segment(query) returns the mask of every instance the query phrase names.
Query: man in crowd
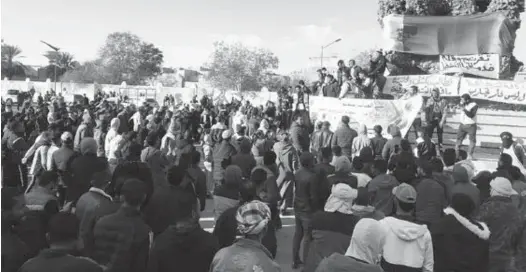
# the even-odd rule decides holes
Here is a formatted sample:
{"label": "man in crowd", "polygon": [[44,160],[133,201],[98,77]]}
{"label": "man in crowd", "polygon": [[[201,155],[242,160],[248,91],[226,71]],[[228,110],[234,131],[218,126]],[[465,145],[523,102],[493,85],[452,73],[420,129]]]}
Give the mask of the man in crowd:
{"label": "man in crowd", "polygon": [[509,132],[501,132],[500,136],[502,143],[501,149],[501,153],[507,154],[511,156],[512,160],[512,165],[518,167],[522,174],[526,176],[526,151],[522,145],[513,140],[513,135]]}
{"label": "man in crowd", "polygon": [[343,86],[342,85],[344,81],[344,75],[350,76],[350,68],[345,66],[345,62],[343,60],[339,60],[337,64],[338,68],[337,74],[337,78],[339,86]]}
{"label": "man in crowd", "polygon": [[456,152],[458,158],[460,146],[467,135],[469,138],[468,155],[468,159],[473,160],[473,155],[476,143],[477,120],[477,116],[478,106],[471,98],[469,94],[463,94],[460,101],[461,111],[460,124],[457,135],[457,139],[455,147]]}
{"label": "man in crowd", "polygon": [[290,136],[294,147],[300,154],[304,152],[308,152],[310,144],[310,139],[308,131],[305,126],[304,119],[302,115],[298,113],[296,116],[294,121],[290,129]]}
{"label": "man in crowd", "polygon": [[353,141],[358,135],[356,131],[349,126],[350,120],[349,116],[342,116],[341,122],[335,132],[332,138],[332,146],[339,146],[342,151],[342,155],[352,158],[352,145]]}
{"label": "man in crowd", "polygon": [[441,147],[443,143],[443,129],[446,121],[447,111],[447,103],[444,99],[440,97],[440,92],[438,88],[434,88],[431,92],[431,96],[428,100],[424,109],[424,113],[427,127],[427,136],[431,138],[436,127],[439,147]]}

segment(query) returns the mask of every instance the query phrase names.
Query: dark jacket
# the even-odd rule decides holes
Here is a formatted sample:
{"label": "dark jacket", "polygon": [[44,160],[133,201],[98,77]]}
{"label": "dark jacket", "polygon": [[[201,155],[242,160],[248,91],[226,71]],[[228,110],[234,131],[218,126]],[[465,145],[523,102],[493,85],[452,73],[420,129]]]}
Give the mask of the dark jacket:
{"label": "dark jacket", "polygon": [[317,183],[318,192],[317,196],[319,197],[318,202],[321,208],[323,208],[331,192],[331,186],[329,185],[328,176],[334,175],[335,171],[335,167],[327,163],[320,163],[314,166],[314,171],[317,176],[317,180],[316,185]]}
{"label": "dark jacket", "polygon": [[485,224],[471,220],[462,216],[450,207],[444,211],[447,215],[438,221],[436,224],[432,225],[430,230],[432,237],[434,257],[434,271],[438,272],[463,271],[468,272],[484,272],[488,271],[489,245],[490,230]]}
{"label": "dark jacket", "polygon": [[382,153],[382,158],[387,161],[389,161],[390,157],[396,153],[401,151],[401,149],[400,145],[402,138],[403,137],[399,136],[394,136],[393,138],[387,141],[383,148]]}
{"label": "dark jacket", "polygon": [[121,272],[142,272],[146,271],[148,259],[149,247],[149,237],[150,229],[143,220],[139,211],[129,207],[122,206],[116,213],[101,218],[96,224],[94,230],[94,249],[92,258],[100,264],[106,266],[110,271]]}
{"label": "dark jacket", "polygon": [[[17,272],[24,262],[28,260],[29,256],[29,250],[26,244],[14,233],[10,230],[2,230],[1,244],[2,248],[1,259],[1,265],[2,271],[9,272]],[[5,218],[2,218],[3,221],[2,224],[7,224]],[[2,226],[3,229],[8,227]]]}
{"label": "dark jacket", "polygon": [[381,136],[376,136],[372,138],[371,139],[371,148],[373,149],[374,157],[377,158],[382,158],[382,152],[384,147],[388,140],[385,138]]}
{"label": "dark jacket", "polygon": [[309,133],[306,127],[304,126],[299,125],[297,122],[293,122],[290,128],[290,132],[292,144],[295,149],[300,153],[309,151],[310,143]]}
{"label": "dark jacket", "polygon": [[72,201],[76,202],[80,197],[80,196],[88,191],[91,186],[92,175],[96,169],[101,169],[106,163],[105,158],[101,158],[94,154],[86,154],[74,158],[69,166],[69,173],[71,173],[71,180],[67,183],[66,196],[67,201]]}
{"label": "dark jacket", "polygon": [[231,157],[236,154],[236,150],[232,144],[228,141],[224,140],[220,143],[217,143],[213,151],[213,177],[214,181],[218,181],[223,179],[224,171],[224,170],[221,165],[221,164],[223,160]]}
{"label": "dark jacket", "polygon": [[295,189],[294,208],[296,212],[298,212],[310,214],[318,210],[323,208],[319,202],[320,197],[317,184],[318,180],[318,177],[315,172],[311,169],[307,169],[302,167],[295,174]]}
{"label": "dark jacket", "polygon": [[112,205],[113,205],[112,198],[108,195],[103,194],[98,190],[94,188],[87,192],[82,195],[79,199],[76,206],[75,214],[80,222],[79,236],[84,240],[88,238],[86,236],[89,231],[89,229],[93,227],[95,223],[92,221],[96,219],[93,216],[95,210],[102,206],[106,207]]}
{"label": "dark jacket", "polygon": [[325,85],[324,84],[323,91],[324,96],[329,97],[334,97],[334,98],[338,97],[340,91],[340,87],[338,83],[338,81],[334,80],[330,83]]}
{"label": "dark jacket", "polygon": [[200,207],[200,211],[204,211],[206,205],[207,189],[207,184],[206,175],[200,167],[196,166],[192,166],[187,169],[187,172],[185,178],[182,185],[184,187],[189,186],[194,188],[195,194],[199,201]]}
{"label": "dark jacket", "polygon": [[148,264],[148,272],[163,272],[184,271],[207,272],[215,254],[219,250],[219,246],[216,237],[202,229],[199,225],[187,230],[171,226],[156,238],[150,251],[150,258]]}
{"label": "dark jacket", "polygon": [[329,187],[329,191],[331,190],[332,186],[337,184],[339,183],[343,183],[348,185],[355,189],[359,188],[358,187],[358,178],[350,173],[335,172],[333,175],[329,175],[327,178],[328,183],[327,184]]}
{"label": "dark jacket", "polygon": [[415,187],[418,196],[415,207],[416,209],[416,218],[419,222],[428,224],[432,224],[438,221],[442,217],[443,213],[443,209],[447,207],[448,203],[445,186],[440,184],[439,182],[431,178],[424,178],[418,182]]}
{"label": "dark jacket", "polygon": [[242,149],[241,153],[235,154],[237,155],[232,156],[232,165],[236,165],[240,167],[245,178],[249,178],[252,170],[256,165],[256,161],[251,153],[245,153]]}
{"label": "dark jacket", "polygon": [[372,179],[368,184],[368,191],[375,194],[371,204],[378,210],[382,212],[387,216],[393,215],[394,211],[394,199],[392,191],[394,187],[398,186],[400,184],[394,176],[387,174],[381,174]]}
{"label": "dark jacket", "polygon": [[312,241],[309,248],[308,257],[306,261],[304,271],[307,272],[314,272],[321,261],[325,258],[335,253],[345,254],[348,247],[355,227],[360,218],[352,214],[348,215],[337,212],[332,213],[323,211],[318,211],[313,216],[311,221],[312,235]]}
{"label": "dark jacket", "polygon": [[508,271],[510,267],[521,231],[521,216],[517,208],[512,202],[511,198],[499,196],[493,196],[489,198],[480,206],[478,215],[476,216],[477,220],[481,221],[486,223],[491,231],[489,252],[490,271]]}
{"label": "dark jacket", "polygon": [[338,127],[334,133],[332,140],[332,146],[340,146],[342,150],[342,155],[349,156],[347,157],[352,157],[352,145],[353,141],[358,135],[356,131],[348,126],[348,125],[342,123]]}
{"label": "dark jacket", "polygon": [[378,60],[370,62],[370,69],[369,76],[383,75],[385,71],[387,63],[387,62],[386,58],[382,55],[380,55],[378,59]]}
{"label": "dark jacket", "polygon": [[76,257],[71,255],[64,251],[50,249],[46,249],[41,251],[39,255],[28,261],[20,268],[19,272],[38,272],[42,271],[65,272],[69,272],[73,271],[78,272],[102,272],[103,268],[94,261],[88,258],[82,257]]}
{"label": "dark jacket", "polygon": [[196,196],[190,189],[190,187],[184,187],[171,185],[163,189],[156,189],[143,211],[145,221],[150,227],[155,236],[159,235],[168,228],[168,226],[175,224],[180,219],[186,215],[186,211],[181,207],[189,207],[189,203],[195,203]]}
{"label": "dark jacket", "polygon": [[62,146],[52,154],[52,170],[65,171],[67,170],[67,164],[72,156],[74,155],[74,151],[68,147],[64,146]]}

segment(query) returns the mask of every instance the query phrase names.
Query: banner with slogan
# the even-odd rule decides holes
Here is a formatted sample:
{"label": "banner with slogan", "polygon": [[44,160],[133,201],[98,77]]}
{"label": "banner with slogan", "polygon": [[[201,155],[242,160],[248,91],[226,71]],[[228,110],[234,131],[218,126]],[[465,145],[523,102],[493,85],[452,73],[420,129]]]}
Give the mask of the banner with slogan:
{"label": "banner with slogan", "polygon": [[464,73],[482,77],[498,79],[500,72],[500,59],[499,55],[495,54],[479,54],[475,55],[462,55],[458,56],[454,55],[440,55],[440,70],[445,73]]}
{"label": "banner with slogan", "polygon": [[343,115],[349,116],[352,124],[351,126],[356,128],[358,124],[366,124],[368,129],[372,129],[374,125],[381,125],[384,129],[384,133],[387,133],[387,128],[391,125],[397,125],[404,136],[410,128],[414,119],[422,107],[423,97],[418,95],[406,100],[382,100],[360,99],[342,99],[323,97],[310,97],[310,112],[312,120],[321,121],[329,121],[333,130],[337,128]]}
{"label": "banner with slogan", "polygon": [[489,100],[499,102],[513,104],[521,104],[526,105],[526,82],[504,81],[491,80],[471,78],[462,78],[461,81],[459,94],[461,95],[465,93],[469,94],[472,98]]}
{"label": "banner with slogan", "polygon": [[458,88],[460,81],[459,77],[443,75],[434,74],[432,75],[420,75],[398,76],[389,76],[384,87],[384,93],[393,95],[396,98],[403,96],[405,92],[412,86],[417,86],[421,95],[428,96],[433,88],[438,88],[442,96],[458,96]]}

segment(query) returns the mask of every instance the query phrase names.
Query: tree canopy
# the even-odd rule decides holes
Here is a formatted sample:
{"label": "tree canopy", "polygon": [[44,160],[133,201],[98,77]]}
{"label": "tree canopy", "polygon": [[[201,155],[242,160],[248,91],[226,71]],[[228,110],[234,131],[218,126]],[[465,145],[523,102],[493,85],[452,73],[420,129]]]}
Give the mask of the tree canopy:
{"label": "tree canopy", "polygon": [[48,51],[44,56],[48,58],[50,64],[46,67],[47,75],[50,79],[55,77],[54,73],[56,72],[57,79],[64,75],[68,71],[72,70],[80,66],[80,63],[75,60],[73,55],[67,52]]}
{"label": "tree canopy", "polygon": [[214,48],[208,68],[211,70],[208,77],[213,86],[222,90],[234,90],[238,91],[259,90],[264,86],[264,82],[271,70],[278,68],[279,62],[278,58],[270,51],[262,48],[251,48],[239,43],[231,44],[223,42],[215,42]]}
{"label": "tree canopy", "polygon": [[24,76],[25,74],[26,67],[21,61],[22,57],[22,49],[15,45],[4,44],[2,40],[1,49],[1,73],[10,79],[16,75]]}

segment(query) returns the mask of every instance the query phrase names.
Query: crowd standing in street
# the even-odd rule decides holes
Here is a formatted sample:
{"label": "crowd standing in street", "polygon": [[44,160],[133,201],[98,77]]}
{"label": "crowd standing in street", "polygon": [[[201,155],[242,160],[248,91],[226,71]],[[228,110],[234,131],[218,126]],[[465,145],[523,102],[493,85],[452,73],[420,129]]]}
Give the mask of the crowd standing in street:
{"label": "crowd standing in street", "polygon": [[[264,108],[242,101],[215,104],[209,97],[176,106],[170,96],[161,107],[109,102],[104,94],[98,93],[94,99],[68,104],[59,98],[38,99],[38,104],[25,103],[20,111],[14,112],[11,105],[5,105],[2,118],[2,269],[9,271],[148,271],[153,272],[186,271],[281,271],[275,260],[280,243],[275,236],[282,226],[280,215],[293,211],[295,220],[291,267],[312,271],[394,271],[479,272],[526,271],[526,158],[524,149],[509,132],[501,133],[502,150],[496,171],[475,173],[471,160],[476,139],[476,104],[467,96],[462,97],[463,115],[458,137],[460,143],[467,134],[471,142],[467,154],[459,148],[444,148],[440,135],[445,121],[445,110],[439,96],[434,94],[423,110],[426,122],[419,124],[419,139],[413,147],[396,126],[383,127],[360,123],[356,132],[351,126],[351,116],[343,116],[333,132],[328,121],[311,127],[308,115],[269,103]],[[349,68],[342,61],[337,77],[320,73],[324,83],[315,83],[314,90],[337,97],[340,83],[348,91],[372,97],[366,81],[382,87],[385,58],[376,52],[373,69],[366,74],[352,61]],[[205,231],[198,222],[208,199],[213,199],[215,227],[212,233]],[[436,145],[429,139],[436,128],[440,141]],[[375,136],[370,139],[366,131],[369,125],[374,128]],[[295,89],[310,93],[305,84]],[[384,128],[391,136],[384,139]]]}

